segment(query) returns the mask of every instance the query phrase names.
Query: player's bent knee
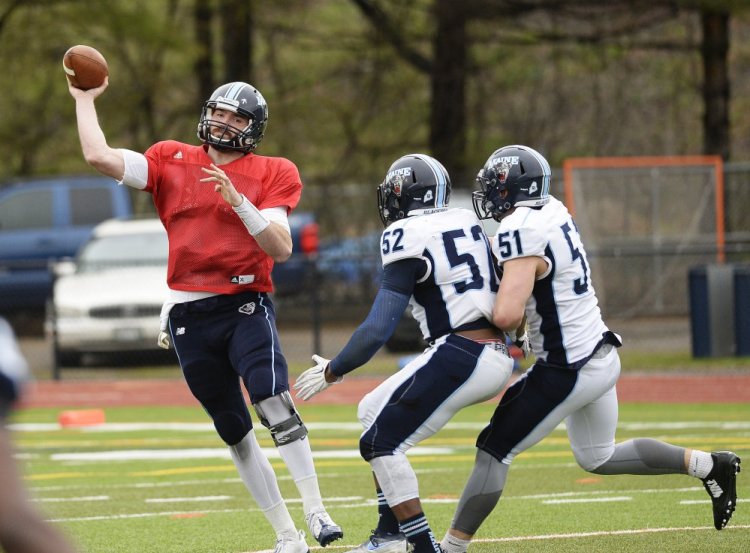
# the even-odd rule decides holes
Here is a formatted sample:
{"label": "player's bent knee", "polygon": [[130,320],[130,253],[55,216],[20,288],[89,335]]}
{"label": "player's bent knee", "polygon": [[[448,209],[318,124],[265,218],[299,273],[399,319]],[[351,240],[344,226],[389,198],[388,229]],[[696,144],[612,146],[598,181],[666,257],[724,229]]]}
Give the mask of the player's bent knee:
{"label": "player's bent knee", "polygon": [[612,453],[606,454],[601,451],[593,451],[586,455],[578,453],[574,455],[579,466],[587,472],[596,473],[608,461]]}
{"label": "player's bent knee", "polygon": [[251,453],[250,433],[247,433],[241,441],[234,445],[229,446],[231,453],[237,460],[242,461],[246,460],[250,457]]}
{"label": "player's bent knee", "polygon": [[374,445],[372,442],[360,439],[359,444],[359,448],[360,454],[363,459],[368,462],[377,456]]}
{"label": "player's bent knee", "polygon": [[264,399],[253,406],[262,424],[268,428],[276,446],[282,446],[304,438],[308,433],[307,429],[303,423],[295,407],[289,392],[286,391],[280,394]]}
{"label": "player's bent knee", "polygon": [[216,430],[220,437],[227,445],[232,446],[237,444],[243,440],[252,427],[247,425],[246,421],[235,413],[230,411],[225,411],[214,415],[213,420]]}
{"label": "player's bent knee", "polygon": [[361,436],[359,443],[360,456],[366,461],[370,462],[377,457],[394,455],[394,454],[399,444],[389,444],[380,439],[372,433],[368,432]]}

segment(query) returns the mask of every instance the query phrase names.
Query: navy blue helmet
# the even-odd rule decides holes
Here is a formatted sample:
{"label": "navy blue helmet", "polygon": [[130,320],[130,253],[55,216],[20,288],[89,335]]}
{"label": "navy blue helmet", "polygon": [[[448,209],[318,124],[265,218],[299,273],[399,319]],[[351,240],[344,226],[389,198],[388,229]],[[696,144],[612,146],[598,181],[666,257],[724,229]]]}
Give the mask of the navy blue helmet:
{"label": "navy blue helmet", "polygon": [[[205,103],[203,107],[197,133],[202,142],[209,144],[217,149],[222,151],[231,150],[247,153],[256,149],[264,135],[268,119],[268,109],[266,101],[262,95],[255,87],[243,82],[231,82],[223,85],[216,89]],[[248,124],[243,130],[225,123],[212,120],[213,109],[223,109],[250,119]],[[212,129],[219,129],[221,133],[212,133]]]}
{"label": "navy blue helmet", "polygon": [[384,180],[379,186],[377,190],[379,214],[384,225],[388,224],[408,216],[418,210],[422,211],[426,209],[447,207],[449,201],[451,189],[451,184],[449,176],[442,164],[428,155],[416,153],[403,156],[394,162],[390,167]]}
{"label": "navy blue helmet", "polygon": [[474,210],[480,219],[492,218],[498,221],[512,209],[519,206],[536,207],[545,205],[549,200],[549,193],[551,170],[548,162],[540,153],[530,147],[519,145],[509,145],[496,150],[488,159],[475,179],[480,188],[472,193]]}

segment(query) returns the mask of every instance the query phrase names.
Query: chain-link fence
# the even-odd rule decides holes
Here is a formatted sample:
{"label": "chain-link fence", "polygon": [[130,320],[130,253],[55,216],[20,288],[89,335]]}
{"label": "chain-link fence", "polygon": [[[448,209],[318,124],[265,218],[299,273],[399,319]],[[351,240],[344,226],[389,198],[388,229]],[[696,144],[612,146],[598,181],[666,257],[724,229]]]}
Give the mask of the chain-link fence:
{"label": "chain-link fence", "polygon": [[741,202],[748,197],[747,168],[730,166],[722,173],[720,164],[687,161],[676,164],[677,158],[613,158],[607,159],[582,160],[581,167],[568,171],[567,202],[575,206],[575,218],[582,235],[592,267],[593,278],[603,312],[609,317],[685,316],[689,313],[688,274],[691,268],[715,263],[747,261],[750,251],[750,221]]}

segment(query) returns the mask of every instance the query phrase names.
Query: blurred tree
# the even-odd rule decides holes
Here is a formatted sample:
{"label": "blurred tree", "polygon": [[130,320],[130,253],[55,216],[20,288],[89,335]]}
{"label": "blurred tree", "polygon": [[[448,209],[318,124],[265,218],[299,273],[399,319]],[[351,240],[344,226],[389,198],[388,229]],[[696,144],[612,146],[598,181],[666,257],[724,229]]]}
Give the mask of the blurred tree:
{"label": "blurred tree", "polygon": [[425,7],[433,17],[431,54],[422,54],[411,40],[411,21],[400,17],[398,9],[393,9],[394,2],[380,2],[376,0],[351,0],[376,30],[389,41],[399,56],[419,70],[429,74],[431,90],[429,146],[433,155],[444,162],[450,173],[460,182],[466,178],[467,112],[467,81],[477,78],[477,59],[470,59],[471,45],[477,41],[468,28],[475,21],[494,26],[498,31],[492,35],[504,46],[515,41],[531,45],[574,43],[600,47],[613,44],[634,50],[646,48],[689,51],[700,47],[690,40],[658,40],[643,31],[668,26],[683,9],[694,13],[702,19],[703,33],[700,45],[704,69],[704,153],[718,153],[729,159],[729,84],[727,63],[729,47],[729,8],[741,9],[743,2],[705,2],[689,0],[612,0],[603,5],[599,0],[580,0],[568,2],[552,2],[545,0],[435,0]]}
{"label": "blurred tree", "polygon": [[[255,2],[251,0],[224,0],[219,10],[221,23],[221,33],[224,70],[222,82],[242,81],[253,83],[252,63],[253,57],[253,21],[252,12]],[[201,4],[201,0],[196,1]]]}
{"label": "blurred tree", "polygon": [[211,94],[216,87],[214,77],[214,59],[212,46],[213,42],[213,27],[212,23],[214,11],[212,3],[201,0],[195,0],[193,14],[197,50],[193,66],[197,82],[197,90],[196,105],[204,102]]}
{"label": "blurred tree", "polygon": [[[425,150],[449,164],[457,187],[471,186],[473,172],[499,143],[533,142],[555,164],[572,155],[685,154],[712,150],[735,160],[748,159],[750,126],[744,115],[749,108],[750,18],[746,0],[615,0],[605,3],[588,0],[465,0],[459,3],[442,0],[287,0],[282,3],[253,3],[186,0],[0,0],[0,50],[5,78],[0,83],[0,140],[9,146],[0,151],[0,179],[18,175],[90,171],[81,158],[60,60],[68,46],[84,42],[100,49],[110,63],[110,87],[98,103],[101,121],[113,145],[142,150],[156,141],[171,138],[193,142],[200,105],[220,81],[242,77],[259,87],[270,103],[270,124],[260,153],[287,156],[299,165],[307,186],[302,205],[329,212],[333,203],[352,210],[347,224],[370,224],[371,208],[355,196],[364,188],[369,196],[391,160],[408,151]],[[232,43],[240,53],[227,56],[224,49],[225,30],[244,29]]]}
{"label": "blurred tree", "polygon": [[724,9],[712,7],[705,7],[700,9],[703,35],[701,49],[704,76],[703,81],[704,122],[704,153],[718,155],[727,161],[730,157],[730,130],[729,107],[730,100],[729,63],[729,12]]}

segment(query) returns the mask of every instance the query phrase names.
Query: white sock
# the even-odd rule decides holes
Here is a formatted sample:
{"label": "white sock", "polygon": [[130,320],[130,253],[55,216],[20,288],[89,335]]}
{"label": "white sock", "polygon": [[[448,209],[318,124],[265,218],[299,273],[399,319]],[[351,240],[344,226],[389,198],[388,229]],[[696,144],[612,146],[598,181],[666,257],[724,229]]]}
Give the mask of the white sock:
{"label": "white sock", "polygon": [[710,453],[697,450],[692,450],[688,466],[688,475],[702,479],[706,478],[712,469],[713,467],[713,459]]}
{"label": "white sock", "polygon": [[447,531],[445,535],[440,545],[440,546],[444,553],[466,553],[471,540],[465,540],[452,535]]}
{"label": "white sock", "polygon": [[318,482],[317,475],[313,475],[296,481],[294,481],[300,493],[300,495],[303,501],[303,510],[305,514],[318,511],[325,509],[324,508]]}
{"label": "white sock", "polygon": [[278,447],[278,451],[285,463],[298,489],[303,502],[303,509],[306,514],[314,510],[319,510],[323,508],[322,500],[313,460],[310,444],[306,437]]}
{"label": "white sock", "polygon": [[298,535],[296,528],[284,501],[282,499],[278,504],[262,511],[264,514],[279,538],[286,537],[296,538]]}
{"label": "white sock", "polygon": [[273,507],[283,501],[272,466],[258,444],[254,431],[251,429],[242,441],[234,446],[229,447],[231,457],[245,486],[254,498],[260,509],[264,511]]}

